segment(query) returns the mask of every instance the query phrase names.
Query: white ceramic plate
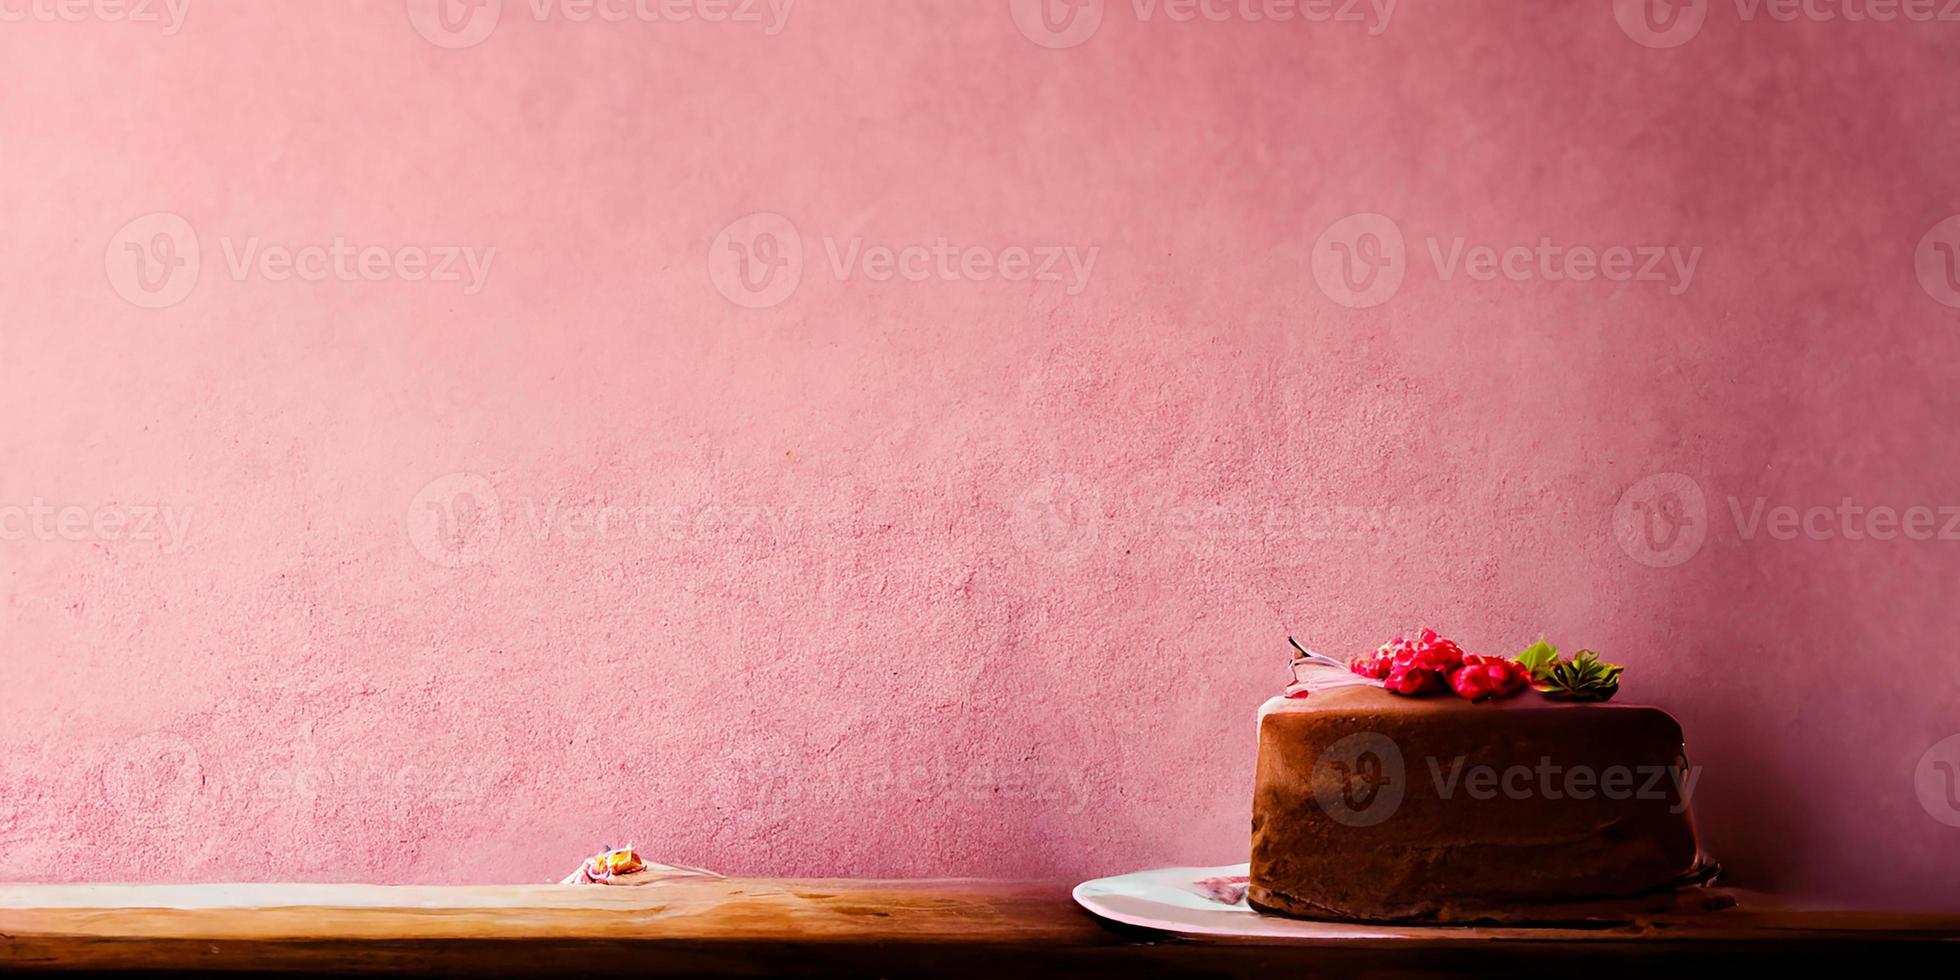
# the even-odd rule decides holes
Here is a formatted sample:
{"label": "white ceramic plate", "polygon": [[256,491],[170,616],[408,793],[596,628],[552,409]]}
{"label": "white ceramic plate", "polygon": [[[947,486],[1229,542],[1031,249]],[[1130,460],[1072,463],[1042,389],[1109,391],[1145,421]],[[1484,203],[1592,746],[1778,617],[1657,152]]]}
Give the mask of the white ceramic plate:
{"label": "white ceramic plate", "polygon": [[1248,875],[1249,864],[1206,868],[1165,868],[1091,880],[1078,885],[1073,891],[1074,900],[1095,915],[1122,924],[1165,931],[1186,936],[1288,939],[1391,938],[1408,932],[1364,925],[1297,920],[1257,913],[1241,898],[1231,905],[1208,896],[1198,882],[1213,878]]}

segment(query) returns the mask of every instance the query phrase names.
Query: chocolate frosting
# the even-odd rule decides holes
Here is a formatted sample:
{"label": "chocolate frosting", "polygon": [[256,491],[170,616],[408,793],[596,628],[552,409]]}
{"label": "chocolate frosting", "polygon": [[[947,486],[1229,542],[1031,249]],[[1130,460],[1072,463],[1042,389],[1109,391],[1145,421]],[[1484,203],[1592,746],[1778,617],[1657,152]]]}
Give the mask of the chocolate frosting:
{"label": "chocolate frosting", "polygon": [[1363,921],[1516,921],[1522,909],[1654,892],[1681,882],[1701,865],[1688,804],[1698,773],[1687,766],[1680,726],[1667,712],[1648,706],[1557,703],[1528,693],[1509,700],[1475,703],[1451,696],[1404,698],[1369,684],[1317,690],[1305,699],[1272,701],[1261,711],[1252,825],[1250,903],[1261,910],[1292,916]]}

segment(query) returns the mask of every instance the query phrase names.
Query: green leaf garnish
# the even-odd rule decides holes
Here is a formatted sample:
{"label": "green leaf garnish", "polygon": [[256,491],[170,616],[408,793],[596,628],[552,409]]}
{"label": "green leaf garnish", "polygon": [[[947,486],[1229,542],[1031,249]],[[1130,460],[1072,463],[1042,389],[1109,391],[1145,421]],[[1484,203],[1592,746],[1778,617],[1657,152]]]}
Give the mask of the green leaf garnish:
{"label": "green leaf garnish", "polygon": [[1590,650],[1582,650],[1570,660],[1553,662],[1540,673],[1534,673],[1533,687],[1547,697],[1557,700],[1590,701],[1603,701],[1611,699],[1617,691],[1624,666],[1601,662],[1597,654]]}
{"label": "green leaf garnish", "polygon": [[1518,662],[1535,678],[1539,676],[1558,660],[1558,649],[1542,638],[1514,658]]}

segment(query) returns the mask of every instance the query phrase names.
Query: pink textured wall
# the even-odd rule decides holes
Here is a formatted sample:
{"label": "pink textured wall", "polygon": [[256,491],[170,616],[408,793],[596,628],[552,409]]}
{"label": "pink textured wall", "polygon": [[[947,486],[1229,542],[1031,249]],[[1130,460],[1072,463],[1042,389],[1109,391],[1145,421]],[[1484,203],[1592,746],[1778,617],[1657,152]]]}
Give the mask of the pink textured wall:
{"label": "pink textured wall", "polygon": [[581,5],[507,0],[450,33],[429,3],[155,2],[151,21],[110,18],[114,3],[2,2],[0,62],[0,878],[540,881],[598,845],[633,838],[659,857],[760,874],[1073,876],[1244,858],[1254,707],[1282,684],[1287,632],[1347,654],[1418,622],[1505,654],[1544,633],[1627,663],[1626,697],[1674,710],[1705,773],[1697,802],[1708,843],[1750,884],[1875,905],[1960,906],[1960,820],[1936,780],[1958,762],[1960,529],[1944,526],[1958,504],[1960,146],[1960,22],[1860,17],[1865,0],[1691,4],[1649,26],[1634,3],[1404,1],[1325,21],[1321,4],[1089,3],[1071,23],[1010,3],[800,0],[718,22],[712,1],[580,21]]}

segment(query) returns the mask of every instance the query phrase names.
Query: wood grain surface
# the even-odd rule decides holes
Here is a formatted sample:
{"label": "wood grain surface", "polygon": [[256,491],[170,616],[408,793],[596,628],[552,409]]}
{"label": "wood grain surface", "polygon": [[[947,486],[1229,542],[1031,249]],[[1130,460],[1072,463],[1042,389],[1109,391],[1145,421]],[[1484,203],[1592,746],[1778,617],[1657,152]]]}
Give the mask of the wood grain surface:
{"label": "wood grain surface", "polygon": [[1331,923],[1324,937],[1281,943],[1194,942],[1106,925],[1074,906],[1065,885],[1016,881],[682,880],[644,888],[541,886],[430,887],[355,885],[0,885],[0,970],[138,970],[362,972],[490,975],[623,972],[630,975],[997,975],[1003,970],[1081,975],[1343,976],[1614,974],[1676,968],[1881,966],[1889,962],[1960,964],[1960,917],[1796,910],[1741,892],[1735,908],[1660,913],[1637,922],[1583,929],[1401,927],[1370,939],[1353,938]]}

